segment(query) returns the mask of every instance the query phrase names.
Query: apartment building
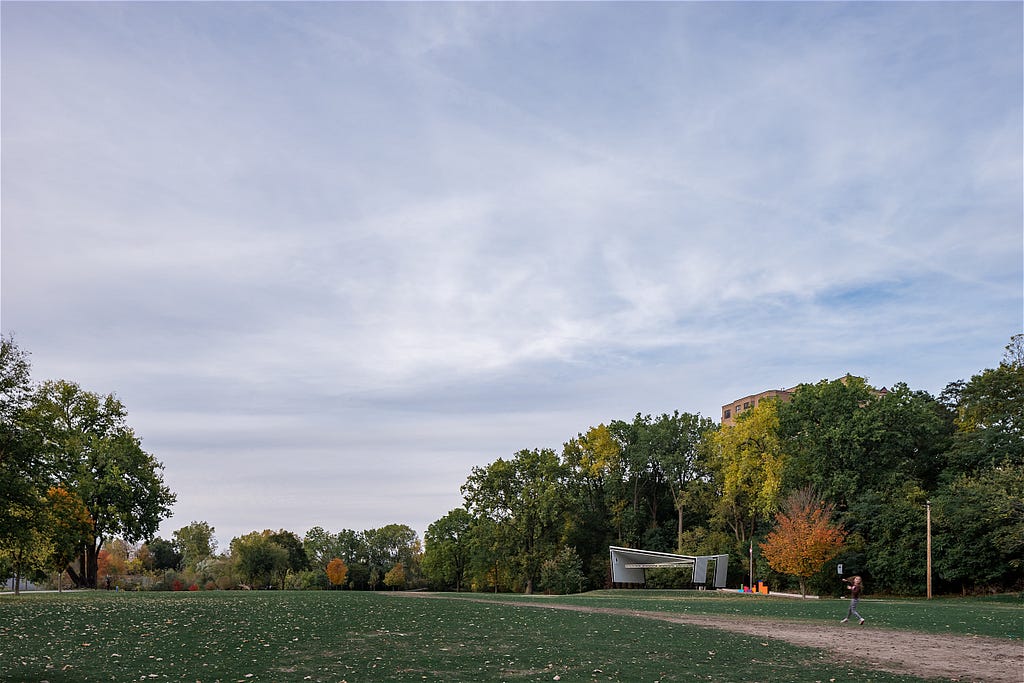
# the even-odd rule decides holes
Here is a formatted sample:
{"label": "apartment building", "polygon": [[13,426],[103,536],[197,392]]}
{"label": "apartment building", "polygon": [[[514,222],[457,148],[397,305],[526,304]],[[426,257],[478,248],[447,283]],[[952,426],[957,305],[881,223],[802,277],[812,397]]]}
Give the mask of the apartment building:
{"label": "apartment building", "polygon": [[[745,411],[753,408],[763,400],[773,398],[783,403],[791,400],[792,395],[800,385],[797,385],[787,389],[771,389],[737,399],[727,404],[722,406],[721,425],[726,426],[734,425],[737,417]],[[875,389],[868,387],[877,397],[888,393],[887,388]],[[838,380],[844,383],[855,377],[848,373]]]}
{"label": "apartment building", "polygon": [[730,403],[722,406],[721,425],[730,426],[734,424],[737,417],[745,411],[753,408],[763,400],[773,398],[781,402],[786,402],[790,400],[792,394],[796,389],[799,385],[786,389],[771,389],[737,399]]}

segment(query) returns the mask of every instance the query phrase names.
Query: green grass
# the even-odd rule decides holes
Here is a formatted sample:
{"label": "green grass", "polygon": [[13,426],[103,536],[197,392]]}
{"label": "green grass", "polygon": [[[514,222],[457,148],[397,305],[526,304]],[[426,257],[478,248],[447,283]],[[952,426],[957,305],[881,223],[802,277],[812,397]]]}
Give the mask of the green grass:
{"label": "green grass", "polygon": [[[639,590],[616,591],[596,591],[573,596],[542,596],[476,595],[472,597],[501,600],[554,601],[567,604],[686,614],[700,614],[745,617],[768,617],[827,623],[834,623],[846,615],[849,599],[799,599],[718,592]],[[1024,595],[1015,594],[985,598],[897,599],[862,598],[858,610],[873,626],[933,633],[944,633],[1024,640]]]}
{"label": "green grass", "polygon": [[[192,682],[263,681],[381,682],[388,681],[555,681],[694,681],[915,681],[919,680],[828,662],[823,651],[717,631],[632,617],[481,603],[458,599],[418,599],[359,592],[240,592],[126,593],[90,592],[0,597],[0,681],[66,682],[179,680]],[[795,602],[744,597],[638,591],[594,593],[556,599],[568,603],[682,612],[726,614],[835,621],[845,605],[839,601]],[[929,603],[865,603],[865,615],[924,630],[934,619],[924,615],[928,609],[940,609],[944,615],[984,612],[1005,631],[1014,624],[1019,638],[1020,605],[979,601],[933,601]],[[954,620],[949,630],[967,633],[987,620],[983,616]],[[503,595],[499,599],[532,599]]]}

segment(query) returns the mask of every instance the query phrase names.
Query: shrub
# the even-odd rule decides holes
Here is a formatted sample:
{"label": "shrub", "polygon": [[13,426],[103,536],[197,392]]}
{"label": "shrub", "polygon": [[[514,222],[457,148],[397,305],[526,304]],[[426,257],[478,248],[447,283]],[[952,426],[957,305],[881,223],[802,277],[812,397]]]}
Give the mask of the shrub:
{"label": "shrub", "polygon": [[541,585],[544,590],[557,594],[569,594],[582,592],[585,579],[582,569],[583,563],[575,548],[564,546],[555,557],[544,562],[542,566],[541,577]]}

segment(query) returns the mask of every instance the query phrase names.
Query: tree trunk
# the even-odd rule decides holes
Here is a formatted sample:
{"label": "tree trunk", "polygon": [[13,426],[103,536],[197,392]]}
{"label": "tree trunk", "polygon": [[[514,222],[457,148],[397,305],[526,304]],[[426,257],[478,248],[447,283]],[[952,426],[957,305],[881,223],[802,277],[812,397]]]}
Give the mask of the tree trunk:
{"label": "tree trunk", "polygon": [[76,572],[72,567],[68,566],[66,570],[77,588],[96,588],[98,584],[97,582],[98,564],[97,560],[100,547],[90,544],[83,548],[79,556],[80,566],[80,571]]}
{"label": "tree trunk", "polygon": [[677,505],[677,553],[682,554],[683,552],[682,544],[683,532],[683,508],[681,505]]}
{"label": "tree trunk", "polygon": [[84,572],[83,570],[85,588],[97,588],[97,578],[98,569],[96,561],[99,552],[91,545],[86,547],[84,555],[85,559]]}

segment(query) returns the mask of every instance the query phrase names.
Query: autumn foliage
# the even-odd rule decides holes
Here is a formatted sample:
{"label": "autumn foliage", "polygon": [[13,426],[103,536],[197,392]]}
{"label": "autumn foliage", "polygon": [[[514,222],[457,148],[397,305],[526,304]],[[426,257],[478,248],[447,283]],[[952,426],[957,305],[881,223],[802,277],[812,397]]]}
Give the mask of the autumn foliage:
{"label": "autumn foliage", "polygon": [[384,582],[386,586],[393,589],[405,587],[406,577],[404,567],[402,563],[398,563],[384,576]]}
{"label": "autumn foliage", "polygon": [[824,504],[811,489],[805,488],[795,492],[786,499],[781,510],[776,516],[776,527],[760,545],[764,556],[773,570],[798,577],[802,595],[806,595],[806,579],[818,572],[827,561],[838,555],[842,548],[846,533],[842,526],[832,522],[832,506]]}
{"label": "autumn foliage", "polygon": [[338,558],[333,558],[328,564],[326,568],[326,573],[331,584],[335,586],[339,586],[344,584],[348,573],[348,568],[344,561]]}

